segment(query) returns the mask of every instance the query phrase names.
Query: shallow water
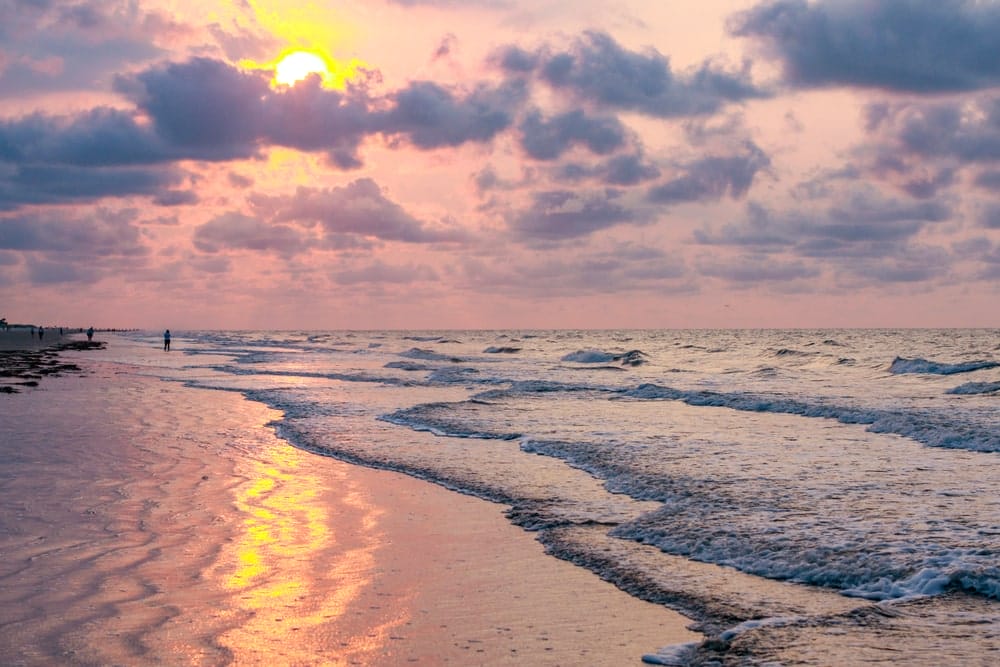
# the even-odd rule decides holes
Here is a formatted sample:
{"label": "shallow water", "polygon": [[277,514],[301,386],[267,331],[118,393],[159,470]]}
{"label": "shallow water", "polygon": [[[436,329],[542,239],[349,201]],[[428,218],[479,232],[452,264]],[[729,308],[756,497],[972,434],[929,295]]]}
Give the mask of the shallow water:
{"label": "shallow water", "polygon": [[1000,645],[1000,330],[800,331],[175,332],[173,354],[158,352],[155,337],[140,335],[111,355],[154,376],[235,392],[285,412],[275,426],[279,435],[308,451],[420,476],[461,492],[508,504],[510,520],[537,533],[551,553],[589,568],[633,594],[685,611],[718,639],[699,648],[670,649],[648,660],[742,664],[870,664],[890,658],[903,664],[995,664]]}

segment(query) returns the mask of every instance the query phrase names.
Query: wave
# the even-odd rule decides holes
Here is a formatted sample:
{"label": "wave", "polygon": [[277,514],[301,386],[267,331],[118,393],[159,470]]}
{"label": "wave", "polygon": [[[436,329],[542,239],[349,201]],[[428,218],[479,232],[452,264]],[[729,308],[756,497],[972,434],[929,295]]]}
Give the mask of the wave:
{"label": "wave", "polygon": [[464,360],[452,355],[448,355],[421,348],[413,348],[399,354],[399,356],[407,358],[430,361],[441,361],[460,362]]}
{"label": "wave", "polygon": [[948,394],[967,395],[992,393],[996,392],[1000,392],[1000,382],[969,382],[950,389],[944,393]]}
{"label": "wave", "polygon": [[521,433],[506,433],[478,427],[462,408],[482,404],[483,401],[470,400],[456,403],[443,402],[422,404],[410,408],[406,408],[378,417],[379,420],[409,428],[413,430],[429,432],[442,437],[472,438],[502,440],[513,440],[521,437]]}
{"label": "wave", "polygon": [[406,371],[429,371],[433,369],[427,365],[413,362],[403,361],[387,362],[383,367],[390,369],[398,369]]}
{"label": "wave", "polygon": [[890,365],[889,372],[895,374],[927,374],[948,375],[1000,367],[1000,362],[981,360],[952,364],[926,360],[921,358],[909,359],[897,356]]}
{"label": "wave", "polygon": [[842,423],[867,425],[869,431],[875,433],[891,433],[907,437],[930,446],[986,452],[1000,452],[1000,431],[951,421],[946,416],[913,411],[895,411],[820,404],[812,404],[793,399],[736,393],[729,394],[707,391],[686,391],[653,384],[643,384],[636,388],[622,392],[620,397],[641,400],[677,400],[693,406],[721,407],[750,412],[768,412],[798,415],[808,417],[834,419]]}
{"label": "wave", "polygon": [[789,348],[782,348],[774,351],[774,356],[782,357],[783,356],[810,356],[815,353],[801,351]]}
{"label": "wave", "polygon": [[517,347],[497,346],[490,346],[483,350],[484,353],[495,354],[513,354],[521,351],[522,348]]}
{"label": "wave", "polygon": [[596,350],[580,350],[564,355],[561,360],[567,362],[590,364],[617,362],[621,363],[621,365],[636,366],[646,363],[646,354],[640,350],[632,350],[622,353],[613,353]]}
{"label": "wave", "polygon": [[255,369],[245,369],[233,366],[226,366],[214,365],[207,368],[231,375],[240,376],[257,376],[325,379],[352,382],[372,383],[399,386],[424,386],[428,383],[395,377],[374,375],[362,372],[350,373],[329,373],[302,371],[292,371]]}

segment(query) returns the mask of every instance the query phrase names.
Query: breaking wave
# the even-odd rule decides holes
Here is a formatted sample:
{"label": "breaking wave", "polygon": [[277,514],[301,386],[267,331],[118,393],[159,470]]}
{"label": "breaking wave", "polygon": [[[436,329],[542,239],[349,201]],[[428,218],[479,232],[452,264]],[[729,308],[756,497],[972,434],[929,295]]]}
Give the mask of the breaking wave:
{"label": "breaking wave", "polygon": [[1000,362],[981,360],[953,364],[931,361],[922,358],[910,359],[895,357],[889,368],[889,372],[895,374],[927,374],[948,375],[1000,367]]}

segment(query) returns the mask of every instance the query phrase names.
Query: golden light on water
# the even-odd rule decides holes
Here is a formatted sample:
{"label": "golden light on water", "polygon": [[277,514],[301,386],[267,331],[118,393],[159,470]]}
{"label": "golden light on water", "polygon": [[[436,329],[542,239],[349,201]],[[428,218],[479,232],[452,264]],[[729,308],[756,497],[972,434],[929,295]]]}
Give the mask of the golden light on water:
{"label": "golden light on water", "polygon": [[[267,463],[249,458],[241,473],[248,480],[234,489],[234,503],[243,517],[234,541],[226,549],[214,574],[223,588],[230,592],[233,607],[226,612],[239,621],[222,638],[222,643],[242,659],[266,656],[280,662],[312,664],[318,654],[333,652],[340,657],[333,664],[350,657],[369,663],[385,647],[390,633],[409,619],[408,604],[401,604],[373,624],[352,631],[350,619],[361,595],[373,585],[373,576],[377,569],[376,553],[382,538],[378,520],[383,513],[345,480],[339,480],[336,503],[330,503],[329,479],[310,471],[310,455],[286,446],[268,452]],[[351,534],[338,534],[337,526],[349,526]]]}

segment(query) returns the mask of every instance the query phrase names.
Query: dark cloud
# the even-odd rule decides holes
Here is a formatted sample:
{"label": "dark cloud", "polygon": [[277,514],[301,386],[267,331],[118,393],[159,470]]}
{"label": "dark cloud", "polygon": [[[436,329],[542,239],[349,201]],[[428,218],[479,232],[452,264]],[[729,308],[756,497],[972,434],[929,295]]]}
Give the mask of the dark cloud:
{"label": "dark cloud", "polygon": [[530,52],[514,45],[509,45],[496,52],[491,58],[497,66],[509,73],[518,74],[529,74],[538,67],[541,57],[540,53],[536,52]]}
{"label": "dark cloud", "polygon": [[1000,169],[983,171],[977,174],[973,181],[976,186],[989,190],[994,191],[1000,190]]}
{"label": "dark cloud", "polygon": [[531,206],[510,216],[507,224],[517,236],[525,240],[557,241],[582,237],[602,229],[625,223],[645,223],[649,220],[638,211],[629,208],[618,201],[619,193],[612,191],[592,193],[578,193],[565,190],[534,192]]}
{"label": "dark cloud", "polygon": [[144,165],[171,160],[179,156],[148,127],[141,126],[132,113],[106,107],[100,107],[72,116],[49,116],[34,114],[15,120],[0,121],[0,161],[30,165],[49,164],[88,166]]}
{"label": "dark cloud", "polygon": [[916,0],[778,0],[764,3],[731,17],[729,27],[731,34],[758,39],[769,53],[782,63],[785,77],[791,84],[805,87],[839,85],[848,85],[917,92],[964,91],[992,87],[1000,83],[1000,5],[974,0],[938,0],[931,2]]}
{"label": "dark cloud", "polygon": [[658,178],[661,174],[661,170],[654,164],[645,160],[641,154],[629,154],[614,156],[595,165],[587,165],[573,162],[560,165],[556,170],[555,176],[559,181],[575,182],[590,178],[595,179],[604,184],[615,186],[630,186],[635,185]]}
{"label": "dark cloud", "polygon": [[745,142],[743,155],[711,156],[701,158],[683,166],[681,174],[650,189],[648,199],[654,203],[668,204],[697,201],[716,200],[727,195],[734,199],[742,198],[747,193],[756,175],[770,166],[770,158],[761,149],[751,142]]}
{"label": "dark cloud", "polygon": [[864,189],[845,196],[845,203],[819,211],[798,211],[779,215],[757,204],[748,204],[746,218],[741,222],[724,226],[718,232],[704,228],[695,231],[695,240],[699,243],[744,248],[758,257],[784,257],[785,261],[812,260],[828,264],[851,280],[898,282],[920,281],[946,273],[953,258],[944,249],[917,245],[914,240],[929,225],[950,219],[952,210],[940,202],[901,200],[884,197],[871,190]]}
{"label": "dark cloud", "polygon": [[142,256],[149,252],[135,223],[136,214],[135,210],[113,211],[106,209],[97,209],[94,213],[84,216],[71,215],[61,211],[39,212],[0,219],[0,249],[13,250],[42,254],[52,261],[84,260],[103,257]]}
{"label": "dark cloud", "polygon": [[192,190],[166,190],[153,197],[153,203],[157,205],[166,207],[195,204],[200,200],[196,192]]}
{"label": "dark cloud", "polygon": [[1000,230],[1000,203],[996,203],[988,206],[984,209],[979,219],[981,226],[990,229],[996,229]]}
{"label": "dark cloud", "polygon": [[125,197],[134,195],[153,196],[162,196],[183,179],[183,173],[173,168],[122,168],[102,167],[92,168],[49,166],[29,166],[0,171],[0,210],[9,210],[32,204],[67,203],[93,201],[108,197]]}
{"label": "dark cloud", "polygon": [[842,258],[837,265],[838,279],[844,287],[857,284],[918,283],[927,282],[944,277],[950,272],[955,258],[944,248],[915,245],[905,245],[893,248],[882,255],[856,258]]}
{"label": "dark cloud", "polygon": [[[218,60],[196,58],[185,62],[160,64],[132,76],[116,78],[115,89],[137,105],[133,112],[101,107],[71,116],[32,115],[0,122],[0,206],[0,210],[25,204],[96,199],[106,196],[149,195],[162,205],[193,204],[195,196],[174,190],[181,173],[168,167],[140,168],[186,160],[221,161],[254,157],[266,145],[282,145],[305,151],[325,152],[333,164],[346,169],[361,166],[358,147],[366,137],[378,134],[427,150],[489,140],[509,127],[526,93],[523,83],[508,82],[496,87],[482,85],[465,94],[430,82],[416,82],[381,99],[370,96],[364,85],[341,91],[322,88],[318,77],[311,77],[294,86],[271,89],[266,71],[243,71]],[[578,136],[569,130],[569,141],[582,141],[600,151],[618,138],[613,119],[581,125]]]}
{"label": "dark cloud", "polygon": [[521,144],[528,155],[537,160],[551,160],[559,157],[573,146],[579,144],[586,146],[593,153],[603,155],[614,151],[623,146],[626,138],[625,128],[616,117],[591,117],[578,109],[545,119],[538,110],[527,113],[518,127],[521,133]]}
{"label": "dark cloud", "polygon": [[874,284],[926,282],[948,276],[956,258],[947,249],[919,244],[916,239],[926,224],[942,220],[947,210],[926,202],[909,204],[864,193],[845,206],[815,213],[777,214],[758,205],[750,204],[745,222],[725,226],[718,234],[702,230],[695,232],[695,240],[700,243],[733,246],[745,252],[744,256],[732,257],[724,261],[704,260],[698,266],[702,273],[740,284],[810,279],[832,272],[841,288],[860,287]]}
{"label": "dark cloud", "polygon": [[552,88],[568,92],[577,100],[611,108],[630,110],[661,118],[714,113],[729,103],[768,96],[751,82],[748,66],[736,71],[727,71],[720,64],[710,61],[683,73],[673,73],[668,59],[653,48],[643,53],[626,50],[606,33],[591,31],[583,34],[568,50],[560,51],[545,47],[531,54],[516,46],[503,47],[493,58],[496,64],[512,75],[534,74]]}
{"label": "dark cloud", "polygon": [[376,238],[385,241],[398,241],[412,243],[431,243],[460,241],[465,239],[465,234],[455,228],[434,228],[412,216],[396,203],[386,198],[378,184],[369,178],[361,178],[346,186],[326,189],[299,188],[293,196],[270,197],[258,196],[251,200],[258,212],[275,222],[295,222],[299,224],[320,224],[328,236],[347,234]]}
{"label": "dark cloud", "polygon": [[966,163],[978,163],[1000,161],[1000,96],[983,96],[982,97],[940,101],[917,101],[878,105],[869,111],[868,129],[873,139],[880,140],[880,156],[918,156],[922,158],[951,158]]}
{"label": "dark cloud", "polygon": [[319,76],[312,76],[291,87],[268,91],[262,102],[260,124],[255,130],[255,140],[263,144],[276,144],[304,151],[325,151],[332,163],[343,169],[358,168],[362,163],[357,154],[358,147],[366,135],[377,130],[369,109],[370,103],[362,91],[354,90],[343,92],[322,88]]}
{"label": "dark cloud", "polygon": [[881,253],[881,244],[901,243],[913,237],[928,224],[948,220],[952,213],[949,207],[941,203],[924,201],[914,202],[886,198],[869,191],[860,191],[848,196],[844,204],[834,205],[818,213],[794,213],[783,216],[777,215],[757,204],[748,204],[748,215],[742,223],[726,226],[716,233],[703,228],[695,232],[695,238],[699,243],[757,247],[795,246],[801,254],[811,256],[866,253],[874,244]]}
{"label": "dark cloud", "polygon": [[487,142],[512,124],[515,110],[525,100],[526,90],[519,82],[509,82],[498,87],[482,85],[461,97],[440,85],[432,82],[411,82],[406,88],[387,96],[392,108],[377,115],[371,128],[389,136],[403,137],[417,148],[427,149],[460,145],[467,142]]}
{"label": "dark cloud", "polygon": [[193,238],[194,246],[203,252],[214,253],[226,250],[249,250],[275,253],[288,256],[304,251],[307,245],[305,236],[302,231],[287,225],[269,223],[256,218],[232,212],[218,216],[196,228]]}
{"label": "dark cloud", "polygon": [[254,154],[264,126],[265,104],[271,95],[267,74],[261,71],[242,71],[220,61],[207,58],[196,58],[183,63],[170,63],[146,70],[132,77],[118,77],[115,86],[116,90],[130,98],[153,122],[157,134],[170,144],[183,149],[191,158],[220,160],[249,157]]}
{"label": "dark cloud", "polygon": [[978,173],[971,179],[974,185],[988,189],[1000,182],[1000,178],[991,178],[991,174],[1000,168],[1000,96],[984,94],[931,100],[914,99],[898,102],[881,102],[868,105],[864,110],[867,138],[850,151],[851,161],[839,174],[819,179],[810,184],[821,191],[827,187],[829,178],[885,182],[912,197],[923,199],[937,198],[952,191],[967,179],[961,179],[963,170],[978,169]]}

